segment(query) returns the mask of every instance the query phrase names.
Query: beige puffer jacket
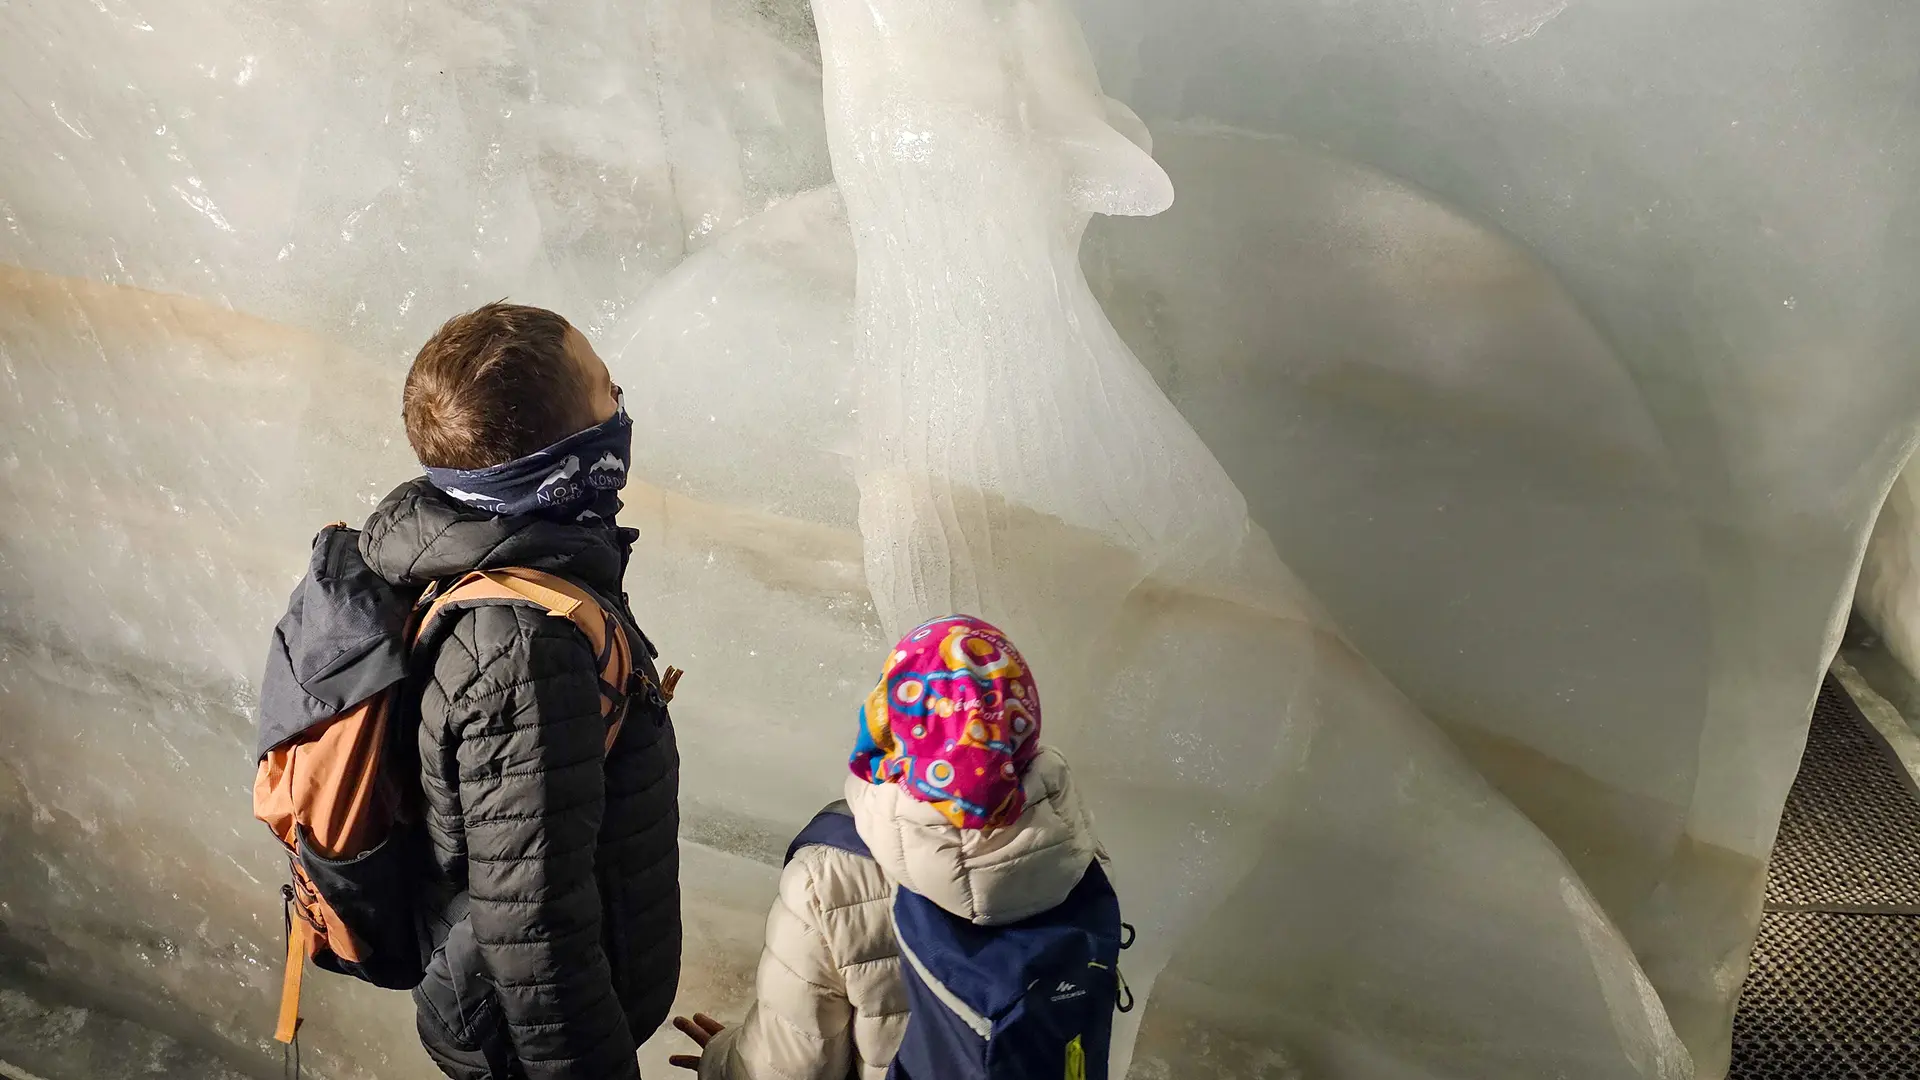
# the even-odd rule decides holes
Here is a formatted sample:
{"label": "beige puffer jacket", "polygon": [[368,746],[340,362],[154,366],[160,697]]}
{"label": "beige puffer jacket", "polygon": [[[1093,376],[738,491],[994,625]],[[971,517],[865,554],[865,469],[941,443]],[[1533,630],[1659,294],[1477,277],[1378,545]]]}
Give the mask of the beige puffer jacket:
{"label": "beige puffer jacket", "polygon": [[1062,755],[1042,747],[1023,780],[1029,805],[1013,826],[990,833],[955,828],[938,811],[893,785],[875,786],[849,776],[845,791],[858,831],[873,853],[873,860],[819,845],[800,850],[782,873],[757,974],[756,997],[743,1022],[720,1033],[704,1053],[700,1080],[880,1080],[906,1029],[907,1003],[891,921],[891,900],[896,882],[980,926],[1017,921],[1061,904],[1095,857],[1106,860]]}

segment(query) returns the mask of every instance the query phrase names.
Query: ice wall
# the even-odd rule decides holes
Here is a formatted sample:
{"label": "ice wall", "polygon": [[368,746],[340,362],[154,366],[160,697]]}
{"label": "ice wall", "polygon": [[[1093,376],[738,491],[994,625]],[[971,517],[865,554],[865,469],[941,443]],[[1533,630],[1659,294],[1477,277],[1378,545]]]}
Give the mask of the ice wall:
{"label": "ice wall", "polygon": [[[634,400],[642,474],[628,514],[645,539],[628,585],[670,658],[692,671],[677,709],[686,759],[690,1005],[738,1008],[784,837],[835,789],[855,704],[891,631],[936,606],[977,602],[1027,644],[1047,686],[1050,728],[1084,766],[1143,936],[1139,1076],[1718,1076],[1768,843],[1867,526],[1920,414],[1914,339],[1916,14],[1902,4],[1546,3],[1079,3],[1099,85],[1059,7],[1028,2],[846,3],[788,3],[170,5],[104,2],[0,8],[0,373],[0,485],[0,957],[162,1021],[211,1031],[264,1061],[279,942],[272,853],[245,811],[247,714],[260,646],[315,525],[355,514],[409,468],[393,405],[407,355],[447,312],[504,294],[562,309],[594,335]],[[385,996],[314,979],[306,1065],[330,1077],[427,1075],[403,1011]]]}
{"label": "ice wall", "polygon": [[1920,671],[1920,469],[1910,464],[1895,481],[1874,524],[1856,587],[1856,609],[1879,634],[1890,654],[1910,673]]}
{"label": "ice wall", "polygon": [[1891,298],[1916,261],[1914,110],[1881,110],[1889,86],[1913,86],[1911,9],[1790,4],[1757,19],[1730,4],[1554,4],[1190,5],[1103,4],[1088,24],[1108,83],[1157,128],[1185,117],[1194,139],[1157,145],[1184,197],[1167,216],[1113,241],[1130,253],[1106,274],[1109,301],[1150,363],[1244,489],[1256,516],[1358,646],[1442,725],[1488,778],[1558,842],[1631,943],[1704,1073],[1716,1072],[1760,867],[1797,754],[1814,677],[1831,649],[1865,529],[1913,431],[1912,318]]}
{"label": "ice wall", "polygon": [[[258,1072],[279,1067],[264,1026],[277,990],[280,868],[245,811],[249,715],[262,642],[316,524],[358,516],[411,465],[396,421],[406,356],[447,313],[502,294],[563,309],[592,333],[612,324],[666,271],[770,200],[828,180],[812,31],[803,9],[764,14],[751,4],[526,6],[353,4],[267,10],[248,4],[113,5],[13,4],[0,14],[0,265],[0,502],[0,921],[0,958],[163,1027],[215,1033]],[[712,709],[750,731],[754,716],[728,710],[724,687],[770,711],[779,684],[828,710],[869,674],[865,592],[823,614],[777,560],[832,563],[833,552],[780,546],[766,584],[739,566],[755,549],[718,538],[759,535],[751,514],[685,514],[664,490],[640,487],[632,513],[652,541],[636,574],[652,628],[680,622],[675,661],[709,674]],[[774,871],[762,861],[772,833],[832,792],[833,747],[808,742],[810,770],[770,812],[728,805],[751,795],[718,766],[725,724],[689,741],[689,891],[692,1001],[738,1001]],[[429,1075],[404,1008],[389,996],[310,979],[306,1070],[331,1077]],[[808,621],[780,621],[782,605],[807,609]],[[703,710],[681,709],[692,736]]]}

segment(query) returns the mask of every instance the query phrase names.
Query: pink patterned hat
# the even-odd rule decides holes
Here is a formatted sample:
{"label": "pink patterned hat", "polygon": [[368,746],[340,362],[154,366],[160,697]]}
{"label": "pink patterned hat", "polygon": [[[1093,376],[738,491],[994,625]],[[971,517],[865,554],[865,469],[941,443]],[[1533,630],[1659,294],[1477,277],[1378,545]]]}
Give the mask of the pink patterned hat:
{"label": "pink patterned hat", "polygon": [[906,635],[890,653],[879,682],[861,709],[861,729],[850,763],[851,772],[873,784],[897,783],[915,798],[938,807],[957,828],[982,829],[1000,827],[1018,818],[1025,805],[1022,776],[1038,750],[1041,711],[1036,686],[1020,654],[998,629],[973,617],[954,615],[928,622]]}

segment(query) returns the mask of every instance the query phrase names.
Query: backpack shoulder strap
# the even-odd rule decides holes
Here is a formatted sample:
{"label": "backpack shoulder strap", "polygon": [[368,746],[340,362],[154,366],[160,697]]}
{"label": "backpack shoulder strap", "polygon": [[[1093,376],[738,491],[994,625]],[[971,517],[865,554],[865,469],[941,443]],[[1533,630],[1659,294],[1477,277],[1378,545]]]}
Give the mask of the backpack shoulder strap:
{"label": "backpack shoulder strap", "polygon": [[859,834],[847,803],[843,800],[831,804],[816,815],[796,836],[789,846],[782,864],[790,862],[801,849],[810,846],[826,846],[871,859],[870,850]]}
{"label": "backpack shoulder strap", "polygon": [[[444,590],[423,598],[428,604],[418,618],[410,638],[417,641],[445,611],[503,603],[526,604],[544,609],[549,616],[567,619],[582,632],[596,658],[603,715],[610,720],[604,749],[611,751],[623,723],[628,696],[636,689],[653,691],[664,701],[670,700],[680,671],[670,667],[658,686],[634,687],[635,666],[632,644],[620,619],[601,605],[587,590],[557,575],[525,568],[499,568],[471,571]],[[653,683],[642,674],[641,682]]]}

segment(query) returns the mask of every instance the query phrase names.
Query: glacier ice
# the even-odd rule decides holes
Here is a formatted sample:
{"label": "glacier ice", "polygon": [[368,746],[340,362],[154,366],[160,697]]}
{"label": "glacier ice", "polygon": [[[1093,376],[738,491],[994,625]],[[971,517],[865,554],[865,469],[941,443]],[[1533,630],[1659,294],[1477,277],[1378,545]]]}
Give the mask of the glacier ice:
{"label": "glacier ice", "polygon": [[[411,468],[394,407],[407,355],[446,313],[503,295],[560,308],[590,332],[630,393],[640,471],[627,514],[644,538],[628,583],[650,629],[683,668],[690,1005],[728,1011],[745,995],[774,863],[789,831],[836,791],[854,708],[891,633],[936,608],[974,605],[1008,625],[1046,681],[1051,729],[1086,774],[1141,941],[1128,972],[1152,998],[1129,1031],[1137,1076],[1717,1077],[1758,903],[1759,873],[1864,547],[1860,607],[1891,641],[1914,620],[1912,481],[1893,482],[1920,418],[1914,339],[1919,11],[1897,4],[1407,0],[1151,3],[1146,0],[651,0],[643,5],[348,1],[311,7],[107,0],[0,8],[0,489],[0,961],[223,1041],[264,1063],[280,938],[271,849],[244,810],[250,691],[262,642],[316,525],[355,514]],[[306,1065],[328,1077],[429,1075],[405,1015],[377,993],[312,979]]]}
{"label": "glacier ice", "polygon": [[1872,529],[1858,579],[1855,604],[1861,615],[1879,634],[1889,654],[1909,672],[1920,672],[1920,464],[1904,468],[1889,490]]}

